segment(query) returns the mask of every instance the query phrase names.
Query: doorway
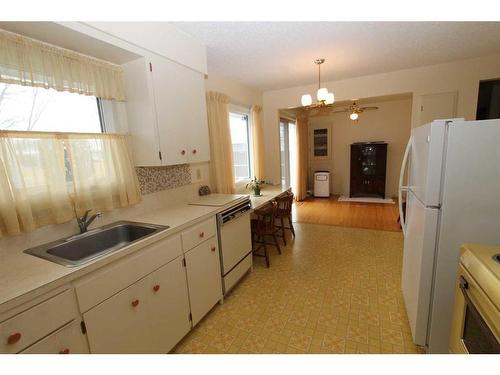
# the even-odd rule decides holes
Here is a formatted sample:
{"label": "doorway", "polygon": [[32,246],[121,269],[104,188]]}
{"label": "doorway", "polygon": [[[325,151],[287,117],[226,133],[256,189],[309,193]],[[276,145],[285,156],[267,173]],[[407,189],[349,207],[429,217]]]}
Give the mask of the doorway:
{"label": "doorway", "polygon": [[297,146],[296,133],[296,124],[295,120],[284,118],[280,118],[280,147],[281,169],[281,180],[283,186],[292,188],[292,191],[295,191],[296,183]]}

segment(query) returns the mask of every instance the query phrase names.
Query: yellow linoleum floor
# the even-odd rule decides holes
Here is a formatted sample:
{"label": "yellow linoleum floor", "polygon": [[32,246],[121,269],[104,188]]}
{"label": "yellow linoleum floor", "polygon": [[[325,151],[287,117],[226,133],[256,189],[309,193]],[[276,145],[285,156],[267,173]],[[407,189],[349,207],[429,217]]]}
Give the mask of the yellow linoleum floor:
{"label": "yellow linoleum floor", "polygon": [[423,351],[413,344],[400,288],[403,239],[402,233],[312,224],[295,224],[297,238],[282,249],[283,254],[279,256],[275,248],[271,247],[271,267],[267,270],[263,258],[254,257],[254,272],[246,276],[224,300],[223,305],[218,305],[174,348],[173,353],[418,353]]}

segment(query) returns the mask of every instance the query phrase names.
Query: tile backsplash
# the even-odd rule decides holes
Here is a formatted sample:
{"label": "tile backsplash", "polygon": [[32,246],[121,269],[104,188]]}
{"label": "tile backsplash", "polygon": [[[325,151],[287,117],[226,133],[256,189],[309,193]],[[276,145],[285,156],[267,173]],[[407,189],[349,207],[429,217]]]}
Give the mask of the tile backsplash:
{"label": "tile backsplash", "polygon": [[142,195],[149,194],[163,190],[171,189],[191,184],[191,174],[189,164],[183,164],[181,165],[159,167],[136,167],[137,174]]}

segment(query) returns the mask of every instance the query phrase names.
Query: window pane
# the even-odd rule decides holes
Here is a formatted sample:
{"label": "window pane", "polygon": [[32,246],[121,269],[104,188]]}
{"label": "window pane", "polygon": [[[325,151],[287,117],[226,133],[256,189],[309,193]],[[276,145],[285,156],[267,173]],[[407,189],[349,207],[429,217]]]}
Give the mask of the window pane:
{"label": "window pane", "polygon": [[230,113],[230,127],[233,150],[234,172],[236,181],[249,178],[250,176],[249,140],[248,133],[248,117],[249,116],[235,113]]}
{"label": "window pane", "polygon": [[40,131],[101,133],[101,125],[96,97],[58,91],[51,89],[38,88],[27,86],[0,83],[0,129],[5,130]]}

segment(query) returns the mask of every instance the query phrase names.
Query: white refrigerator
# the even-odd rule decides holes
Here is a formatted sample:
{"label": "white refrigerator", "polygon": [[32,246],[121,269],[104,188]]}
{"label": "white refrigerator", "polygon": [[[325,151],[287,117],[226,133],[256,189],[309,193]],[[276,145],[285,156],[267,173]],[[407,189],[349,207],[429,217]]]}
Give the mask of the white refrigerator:
{"label": "white refrigerator", "polygon": [[[418,345],[425,346],[429,353],[447,353],[451,323],[456,275],[458,267],[460,245],[464,243],[476,243],[500,245],[500,120],[469,121],[455,120],[439,120],[413,129],[405,153],[401,170],[399,192],[400,214],[402,218],[402,196],[406,193],[406,218],[402,223],[404,238],[404,248],[402,278],[402,290],[414,341]],[[405,171],[408,176],[408,183],[404,186]]]}

